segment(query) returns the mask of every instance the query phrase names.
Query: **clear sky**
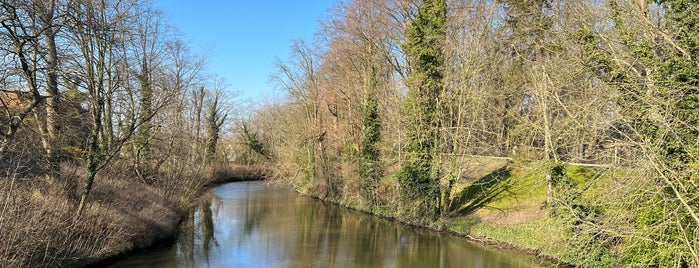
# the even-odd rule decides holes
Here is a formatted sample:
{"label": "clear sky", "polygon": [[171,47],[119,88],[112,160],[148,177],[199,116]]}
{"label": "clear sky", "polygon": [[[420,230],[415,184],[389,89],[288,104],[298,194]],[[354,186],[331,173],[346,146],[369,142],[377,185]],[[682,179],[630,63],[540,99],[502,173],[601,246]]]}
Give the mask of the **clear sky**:
{"label": "clear sky", "polygon": [[208,71],[222,76],[230,86],[227,90],[241,93],[241,98],[257,100],[273,96],[273,89],[269,82],[269,76],[274,70],[275,59],[287,59],[292,39],[303,39],[310,42],[319,25],[320,20],[334,4],[336,0],[200,0],[196,1],[186,0],[156,0],[155,6],[164,10],[172,23],[182,32],[182,39],[197,53],[209,52]]}

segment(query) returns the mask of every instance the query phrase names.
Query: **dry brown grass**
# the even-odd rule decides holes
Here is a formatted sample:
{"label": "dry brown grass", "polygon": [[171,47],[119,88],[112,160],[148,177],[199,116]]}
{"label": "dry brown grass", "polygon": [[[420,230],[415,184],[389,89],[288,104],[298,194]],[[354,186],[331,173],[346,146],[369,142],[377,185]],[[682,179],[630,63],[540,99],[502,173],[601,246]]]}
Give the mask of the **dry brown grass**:
{"label": "dry brown grass", "polygon": [[484,223],[494,225],[513,225],[527,222],[531,222],[542,219],[548,216],[548,211],[538,202],[521,202],[516,206],[505,209],[498,209],[490,207],[484,207],[477,210],[471,215],[467,216],[470,217],[475,218]]}
{"label": "dry brown grass", "polygon": [[199,191],[189,187],[202,187],[210,177],[201,175],[200,171],[177,174],[162,178],[158,187],[148,185],[137,179],[123,167],[115,165],[102,171],[95,181],[94,187],[85,211],[77,218],[75,214],[83,178],[81,169],[68,166],[62,167],[60,179],[47,180],[41,177],[25,178],[10,176],[0,179],[0,267],[42,267],[79,266],[136,248],[145,247],[175,234],[180,218],[189,203]]}
{"label": "dry brown grass", "polygon": [[251,166],[231,164],[229,165],[221,165],[214,167],[211,173],[213,178],[211,181],[212,184],[217,184],[229,182],[240,181],[251,181],[264,179],[270,171],[266,168],[262,166]]}

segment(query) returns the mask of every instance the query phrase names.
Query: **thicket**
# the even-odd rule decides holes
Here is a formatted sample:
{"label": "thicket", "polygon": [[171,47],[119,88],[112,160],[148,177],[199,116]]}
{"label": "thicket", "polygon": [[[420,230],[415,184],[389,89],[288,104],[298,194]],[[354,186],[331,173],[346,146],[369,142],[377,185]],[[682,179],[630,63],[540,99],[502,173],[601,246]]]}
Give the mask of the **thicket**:
{"label": "thicket", "polygon": [[172,235],[184,210],[205,184],[226,170],[219,167],[237,156],[220,144],[232,138],[229,128],[234,115],[222,80],[205,72],[205,57],[195,54],[179,38],[161,11],[156,9],[147,1],[78,1],[68,0],[24,1],[2,0],[0,4],[0,162],[2,173],[0,177],[0,266],[25,267],[80,265],[149,244]]}
{"label": "thicket", "polygon": [[[538,178],[547,188],[546,206],[551,216],[567,225],[568,244],[579,252],[567,257],[582,265],[673,266],[698,266],[697,173],[697,92],[698,88],[697,7],[695,1],[557,1],[553,0],[499,1],[355,0],[339,2],[318,31],[319,40],[312,44],[295,41],[289,60],[281,61],[274,80],[287,94],[284,100],[259,108],[249,123],[251,131],[259,134],[280,180],[305,193],[357,207],[369,208],[405,221],[439,226],[445,219],[460,215],[458,202],[470,203],[456,190],[481,181],[468,177],[470,156],[504,157],[540,164],[547,170]],[[592,169],[615,170],[610,178],[595,172],[579,172],[570,177],[568,170],[592,164]],[[374,187],[371,173],[368,163],[381,163],[381,173]],[[374,131],[373,118],[380,118],[379,136]],[[601,180],[608,191],[596,191]],[[376,96],[376,115],[371,107]],[[373,191],[375,199],[368,195],[366,189]]]}

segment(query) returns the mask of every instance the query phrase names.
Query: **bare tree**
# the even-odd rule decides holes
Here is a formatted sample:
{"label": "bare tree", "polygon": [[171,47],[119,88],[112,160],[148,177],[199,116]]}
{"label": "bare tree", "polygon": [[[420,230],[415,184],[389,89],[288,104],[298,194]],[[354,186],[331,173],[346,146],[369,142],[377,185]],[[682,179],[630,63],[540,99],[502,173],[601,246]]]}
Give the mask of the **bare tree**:
{"label": "bare tree", "polygon": [[[2,13],[0,17],[0,24],[2,28],[3,43],[2,48],[3,53],[13,59],[11,66],[14,70],[10,71],[11,75],[4,77],[5,83],[9,80],[16,82],[17,87],[12,94],[23,104],[12,107],[8,98],[3,99],[4,119],[3,117],[0,146],[0,153],[5,152],[7,148],[27,116],[36,111],[37,107],[44,102],[45,96],[41,95],[42,78],[43,74],[41,66],[43,64],[42,57],[44,53],[41,44],[41,39],[47,31],[53,31],[51,22],[40,21],[36,16],[36,6],[32,3],[8,0],[0,2],[0,9]],[[43,138],[42,142],[47,150],[49,145],[47,140]],[[24,83],[24,91],[18,87]],[[3,93],[6,98],[8,93]],[[51,74],[55,74],[55,68]]]}

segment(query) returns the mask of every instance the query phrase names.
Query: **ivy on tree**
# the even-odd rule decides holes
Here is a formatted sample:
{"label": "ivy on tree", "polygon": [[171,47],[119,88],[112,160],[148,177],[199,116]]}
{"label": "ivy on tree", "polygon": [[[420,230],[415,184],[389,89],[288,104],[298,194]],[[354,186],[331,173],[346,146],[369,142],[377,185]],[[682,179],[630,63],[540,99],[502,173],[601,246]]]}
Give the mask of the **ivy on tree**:
{"label": "ivy on tree", "polygon": [[377,205],[376,189],[380,178],[383,172],[380,162],[380,152],[377,146],[381,139],[380,131],[381,125],[379,120],[378,105],[378,100],[375,92],[376,82],[376,71],[372,66],[370,77],[370,91],[368,95],[363,117],[363,137],[361,145],[361,155],[359,173],[362,180],[361,188],[363,197],[373,206]]}
{"label": "ivy on tree", "polygon": [[408,94],[403,107],[403,115],[407,140],[404,148],[405,158],[398,176],[401,187],[402,202],[408,217],[422,218],[433,220],[439,216],[439,181],[440,175],[439,168],[439,122],[437,113],[438,99],[444,87],[443,76],[444,61],[443,48],[445,38],[446,6],[446,0],[426,0],[420,5],[417,15],[409,24],[403,46],[412,68],[408,78]]}

